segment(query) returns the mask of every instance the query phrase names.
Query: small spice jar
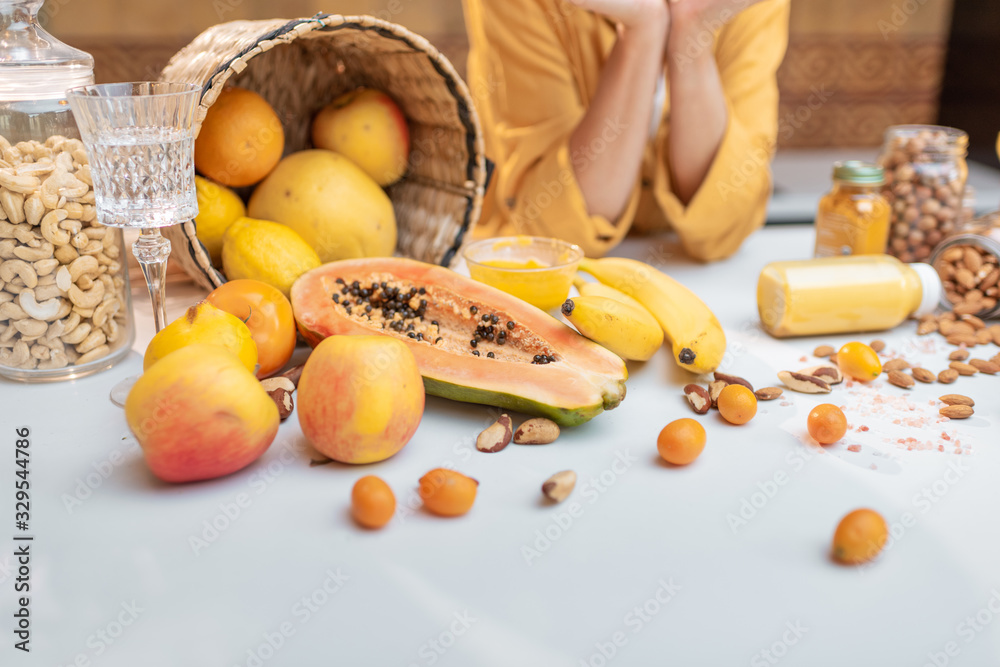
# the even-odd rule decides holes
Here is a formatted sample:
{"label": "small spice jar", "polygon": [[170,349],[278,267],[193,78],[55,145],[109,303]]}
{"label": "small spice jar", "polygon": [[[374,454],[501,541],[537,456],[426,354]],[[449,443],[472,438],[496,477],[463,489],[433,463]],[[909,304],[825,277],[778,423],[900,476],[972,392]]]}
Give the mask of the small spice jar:
{"label": "small spice jar", "polygon": [[940,242],[955,231],[960,217],[968,172],[967,161],[968,135],[963,131],[947,127],[923,125],[901,125],[888,128],[878,162],[886,170],[883,194],[891,206],[891,222],[887,252],[905,262],[926,261]]}
{"label": "small spice jar", "polygon": [[972,221],[939,245],[932,255],[931,262],[941,278],[944,290],[941,302],[942,307],[953,310],[956,314],[970,314],[985,319],[1000,316],[1000,232],[1000,210]]}
{"label": "small spice jar", "polygon": [[41,0],[0,0],[0,377],[27,381],[69,379],[104,369],[125,357],[131,347],[134,335],[122,230],[103,226],[98,222],[88,159],[65,94],[69,87],[93,83],[93,59],[89,54],[67,46],[44,31],[36,19]]}
{"label": "small spice jar", "polygon": [[821,199],[815,223],[816,235],[814,255],[820,257],[861,254],[881,254],[885,252],[889,230],[890,214],[889,204],[879,192],[884,182],[884,171],[881,166],[859,161],[835,162],[833,173],[833,189]]}

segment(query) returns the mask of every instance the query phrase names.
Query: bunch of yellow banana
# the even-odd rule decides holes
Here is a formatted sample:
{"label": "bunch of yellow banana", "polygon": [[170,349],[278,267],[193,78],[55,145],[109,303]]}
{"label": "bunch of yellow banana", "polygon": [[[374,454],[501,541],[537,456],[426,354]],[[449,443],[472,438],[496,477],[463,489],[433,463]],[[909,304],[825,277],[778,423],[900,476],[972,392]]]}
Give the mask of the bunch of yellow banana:
{"label": "bunch of yellow banana", "polygon": [[581,270],[591,275],[606,286],[612,287],[637,301],[654,317],[671,343],[673,358],[679,366],[694,373],[708,373],[714,371],[722,361],[726,348],[725,335],[719,321],[703,301],[686,287],[667,275],[644,263],[631,259],[621,258],[585,259],[580,262]]}

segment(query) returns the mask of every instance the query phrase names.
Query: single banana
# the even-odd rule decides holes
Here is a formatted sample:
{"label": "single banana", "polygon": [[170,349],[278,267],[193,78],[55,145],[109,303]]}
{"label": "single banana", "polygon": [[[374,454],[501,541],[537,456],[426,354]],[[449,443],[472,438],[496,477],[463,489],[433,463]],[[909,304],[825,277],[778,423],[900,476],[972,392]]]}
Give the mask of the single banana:
{"label": "single banana", "polygon": [[674,360],[683,368],[694,373],[708,373],[714,371],[722,361],[726,348],[725,334],[717,318],[701,299],[686,287],[667,275],[644,263],[626,258],[585,259],[580,262],[581,270],[636,299],[652,313],[671,342]]}
{"label": "single banana", "polygon": [[586,281],[578,273],[574,280],[574,284],[579,292],[583,296],[597,296],[609,298],[617,301],[629,304],[642,309],[648,311],[645,307],[634,298],[615,288],[598,281]]}
{"label": "single banana", "polygon": [[583,335],[613,352],[623,359],[645,361],[652,357],[663,343],[664,335],[657,321],[645,308],[599,296],[580,296],[568,299],[562,304],[561,312]]}

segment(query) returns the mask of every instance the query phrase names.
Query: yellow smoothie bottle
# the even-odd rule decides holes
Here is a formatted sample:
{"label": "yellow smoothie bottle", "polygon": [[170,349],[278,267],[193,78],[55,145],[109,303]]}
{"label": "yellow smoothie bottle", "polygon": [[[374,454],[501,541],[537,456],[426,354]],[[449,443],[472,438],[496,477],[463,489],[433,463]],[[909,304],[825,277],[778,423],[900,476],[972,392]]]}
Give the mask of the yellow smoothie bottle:
{"label": "yellow smoothie bottle", "polygon": [[852,255],[805,260],[773,262],[764,267],[759,278],[757,292],[758,307],[763,328],[774,337],[783,337],[876,331],[895,327],[909,317],[932,313],[939,304],[942,288],[938,274],[930,265],[921,263],[905,264],[888,255]]}

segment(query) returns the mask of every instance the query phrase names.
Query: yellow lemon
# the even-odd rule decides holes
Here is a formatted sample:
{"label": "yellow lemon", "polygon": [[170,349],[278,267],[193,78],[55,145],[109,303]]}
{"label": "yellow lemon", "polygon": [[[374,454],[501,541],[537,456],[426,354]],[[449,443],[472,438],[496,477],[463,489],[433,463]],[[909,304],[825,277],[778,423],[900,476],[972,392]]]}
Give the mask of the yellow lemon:
{"label": "yellow lemon", "polygon": [[250,330],[246,324],[235,316],[218,308],[205,300],[189,308],[186,312],[155,335],[147,347],[143,362],[144,370],[148,370],[159,360],[174,351],[195,343],[203,343],[223,347],[234,353],[251,373],[255,373],[258,352]]}
{"label": "yellow lemon", "polygon": [[195,176],[196,189],[199,214],[195,219],[197,236],[209,253],[213,265],[221,268],[223,237],[224,233],[233,222],[246,215],[246,208],[239,196],[230,189],[199,176]]}
{"label": "yellow lemon", "polygon": [[276,288],[288,297],[293,283],[303,273],[319,266],[320,259],[316,252],[291,228],[275,222],[244,217],[236,221],[224,234],[222,258],[225,275],[231,280],[248,278],[261,281]]}

